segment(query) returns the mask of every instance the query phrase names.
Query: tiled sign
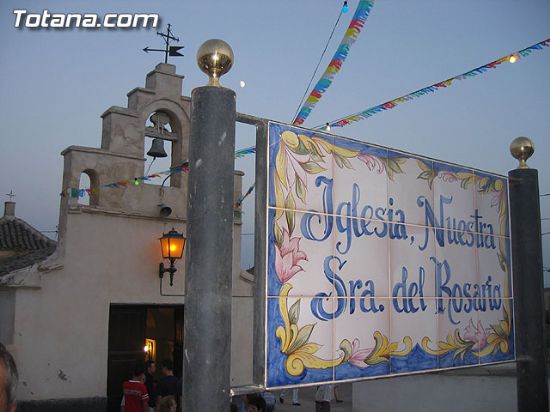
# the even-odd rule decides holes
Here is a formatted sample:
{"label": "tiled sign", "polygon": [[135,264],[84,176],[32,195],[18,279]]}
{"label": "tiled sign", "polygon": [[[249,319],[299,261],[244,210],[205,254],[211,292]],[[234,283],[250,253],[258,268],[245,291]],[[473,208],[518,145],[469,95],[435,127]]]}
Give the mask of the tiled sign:
{"label": "tiled sign", "polygon": [[274,387],[358,379],[499,362],[514,359],[513,318],[507,181],[504,177],[411,154],[277,123],[269,123],[267,251],[266,387]]}

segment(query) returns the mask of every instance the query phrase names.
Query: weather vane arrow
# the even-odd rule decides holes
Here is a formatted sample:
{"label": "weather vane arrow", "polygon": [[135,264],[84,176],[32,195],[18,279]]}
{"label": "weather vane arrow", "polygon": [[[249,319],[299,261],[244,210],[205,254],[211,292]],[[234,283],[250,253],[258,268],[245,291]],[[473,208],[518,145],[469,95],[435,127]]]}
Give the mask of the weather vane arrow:
{"label": "weather vane arrow", "polygon": [[166,33],[158,32],[156,34],[164,38],[165,45],[165,49],[157,49],[146,47],[142,49],[145,53],[152,52],[164,52],[165,56],[164,64],[168,62],[168,56],[179,57],[185,56],[178,51],[185,47],[183,46],[170,46],[170,40],[174,41],[179,42],[179,38],[175,37],[171,31],[171,24],[168,24]]}

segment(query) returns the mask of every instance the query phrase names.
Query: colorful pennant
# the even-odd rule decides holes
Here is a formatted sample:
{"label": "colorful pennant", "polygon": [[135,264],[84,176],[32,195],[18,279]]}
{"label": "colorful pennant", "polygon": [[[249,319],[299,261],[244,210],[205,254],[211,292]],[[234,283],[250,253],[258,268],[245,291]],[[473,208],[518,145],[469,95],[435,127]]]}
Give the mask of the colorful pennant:
{"label": "colorful pennant", "polygon": [[541,50],[545,47],[550,46],[550,39],[547,39],[531,46],[500,58],[494,61],[459,75],[423,88],[413,92],[370,108],[366,110],[338,119],[320,126],[315,127],[315,129],[323,129],[328,126],[333,127],[343,127],[367,118],[383,111],[395,108],[399,104],[406,102],[437,91],[443,88],[449,87],[456,80],[464,80],[482,74],[490,69],[494,69],[499,65],[507,61],[513,62],[518,60],[518,56],[526,57],[536,50]]}
{"label": "colorful pennant", "polygon": [[325,92],[330,86],[334,77],[340,70],[348,54],[351,47],[359,35],[373,6],[374,0],[360,0],[353,17],[336,52],[322,76],[315,86],[293,122],[292,124],[301,125],[309,115],[312,110]]}
{"label": "colorful pennant", "polygon": [[237,158],[241,158],[248,154],[251,154],[256,153],[256,149],[254,145],[250,147],[238,150],[235,153],[235,157]]}
{"label": "colorful pennant", "polygon": [[253,191],[255,187],[255,181],[249,188],[246,193],[241,196],[238,200],[235,205],[236,208],[239,208],[242,204],[242,203]]}

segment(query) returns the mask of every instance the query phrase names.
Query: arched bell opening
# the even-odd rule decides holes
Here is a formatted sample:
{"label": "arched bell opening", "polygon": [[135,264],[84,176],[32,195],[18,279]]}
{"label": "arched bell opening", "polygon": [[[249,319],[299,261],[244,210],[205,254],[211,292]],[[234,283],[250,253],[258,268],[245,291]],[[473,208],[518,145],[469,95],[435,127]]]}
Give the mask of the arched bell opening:
{"label": "arched bell opening", "polygon": [[176,160],[178,156],[176,152],[179,137],[173,116],[166,111],[162,110],[157,110],[148,115],[145,125],[145,140],[144,145],[145,171],[144,175],[149,177],[145,183],[165,186],[179,186],[180,179],[176,179],[169,172],[172,167],[179,166]]}

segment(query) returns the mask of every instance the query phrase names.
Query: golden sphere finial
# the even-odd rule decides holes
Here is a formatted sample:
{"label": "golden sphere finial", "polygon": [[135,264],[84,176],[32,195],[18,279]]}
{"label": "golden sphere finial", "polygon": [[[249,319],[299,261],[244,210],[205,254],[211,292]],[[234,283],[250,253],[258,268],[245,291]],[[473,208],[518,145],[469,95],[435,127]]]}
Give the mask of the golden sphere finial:
{"label": "golden sphere finial", "polygon": [[510,146],[510,151],[513,157],[519,161],[519,165],[518,168],[528,168],[526,160],[531,157],[534,152],[534,143],[527,137],[518,137],[513,140]]}
{"label": "golden sphere finial", "polygon": [[208,85],[215,86],[220,86],[219,78],[230,70],[233,64],[234,56],[232,49],[226,42],[220,39],[211,39],[203,43],[197,51],[197,63],[200,69],[209,76],[209,81]]}

